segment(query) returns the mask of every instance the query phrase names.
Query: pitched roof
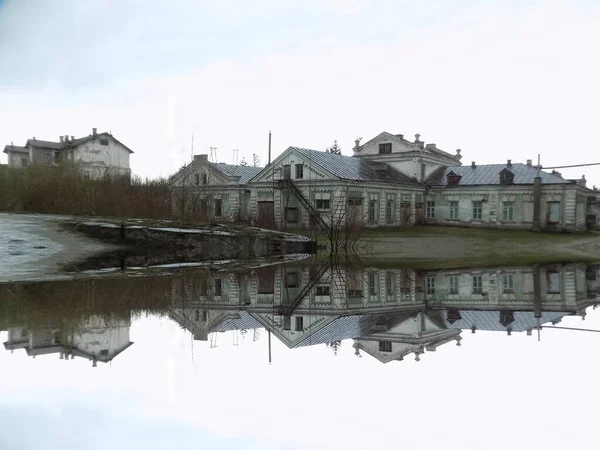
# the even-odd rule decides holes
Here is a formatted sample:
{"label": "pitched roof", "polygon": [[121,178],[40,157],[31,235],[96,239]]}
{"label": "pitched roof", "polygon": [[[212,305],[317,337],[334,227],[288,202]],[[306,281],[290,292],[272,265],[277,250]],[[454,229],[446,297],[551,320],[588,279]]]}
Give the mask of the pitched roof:
{"label": "pitched roof", "polygon": [[386,164],[365,160],[359,157],[352,157],[296,147],[291,147],[287,148],[296,151],[306,158],[328,171],[337,177],[344,180],[365,181],[379,181],[417,185],[421,184],[412,178]]}
{"label": "pitched roof", "polygon": [[25,146],[31,145],[35,147],[42,148],[47,148],[55,150],[61,150],[67,147],[73,146],[77,146],[89,141],[99,138],[111,138],[122,146],[131,153],[135,153],[133,151],[109,133],[103,132],[95,135],[91,135],[80,138],[75,139],[71,141],[65,142],[59,142],[49,141],[34,139],[28,139]]}
{"label": "pitched roof", "polygon": [[[446,321],[446,327],[456,329],[471,329],[474,325],[477,330],[496,331],[505,331],[506,327],[500,323],[501,314],[501,310],[491,311],[465,310],[459,310],[460,315],[460,319],[450,322]],[[513,311],[514,321],[510,324],[512,331],[519,332],[533,329],[537,327],[537,319],[533,311]],[[571,314],[566,312],[543,312],[539,322],[542,324],[557,320],[565,316]]]}
{"label": "pitched roof", "polygon": [[24,147],[11,145],[6,145],[4,148],[3,152],[5,153],[14,152],[25,153],[29,153],[28,149]]}
{"label": "pitched roof", "polygon": [[[499,174],[504,169],[510,170],[514,175],[513,184],[533,184],[535,179],[538,175],[538,170],[535,166],[519,163],[513,163],[510,168],[505,164],[494,164],[482,165],[474,167],[468,166],[454,166],[442,167],[433,172],[427,179],[426,183],[430,185],[447,186],[447,176],[452,172],[456,175],[461,177],[459,185],[500,185],[500,179]],[[571,180],[566,180],[557,175],[541,171],[539,171],[539,175],[543,184],[573,184]]]}
{"label": "pitched roof", "polygon": [[245,185],[261,171],[262,171],[263,167],[259,167],[238,165],[231,165],[223,163],[213,164],[213,166],[228,176],[239,177],[238,184],[241,185]]}

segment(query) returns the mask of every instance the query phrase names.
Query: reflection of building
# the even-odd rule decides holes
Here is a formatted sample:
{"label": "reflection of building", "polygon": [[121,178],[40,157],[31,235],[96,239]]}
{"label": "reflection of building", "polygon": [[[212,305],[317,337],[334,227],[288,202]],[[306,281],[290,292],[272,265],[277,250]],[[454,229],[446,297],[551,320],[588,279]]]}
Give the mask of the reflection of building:
{"label": "reflection of building", "polygon": [[72,331],[66,331],[62,328],[49,326],[32,330],[22,327],[9,327],[8,332],[8,340],[4,344],[6,350],[24,349],[29,356],[35,357],[39,355],[53,354],[58,353],[61,359],[72,359],[76,356],[92,360],[94,368],[97,362],[109,362],[119,354],[133,344],[130,340],[130,320],[107,320],[97,316],[92,316],[86,320],[80,323]]}
{"label": "reflection of building", "polygon": [[290,348],[333,342],[353,338],[358,355],[362,351],[384,362],[402,359],[410,353],[421,354],[453,341],[460,343],[462,330],[503,331],[508,334],[525,331],[529,334],[545,323],[557,323],[566,315],[585,315],[586,308],[598,302],[598,267],[579,264],[552,264],[537,266],[428,271],[416,271],[407,269],[347,268],[292,265],[269,266],[242,273],[214,274],[208,278],[180,279],[173,287],[172,318],[192,332],[195,338],[206,340],[210,333],[238,329],[265,328]]}

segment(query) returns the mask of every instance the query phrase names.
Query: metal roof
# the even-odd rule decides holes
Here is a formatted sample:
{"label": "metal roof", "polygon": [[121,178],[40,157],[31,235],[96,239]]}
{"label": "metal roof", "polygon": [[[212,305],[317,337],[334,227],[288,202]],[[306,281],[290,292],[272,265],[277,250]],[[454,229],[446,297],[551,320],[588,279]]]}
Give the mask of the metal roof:
{"label": "metal roof", "polygon": [[214,166],[226,175],[236,177],[240,177],[238,184],[243,185],[247,184],[249,181],[261,171],[263,170],[263,167],[246,166],[238,165],[231,165],[223,163],[214,164]]}
{"label": "metal roof", "polygon": [[58,142],[41,140],[33,139],[28,139],[26,143],[26,147],[30,145],[40,148],[47,148],[57,150],[61,150],[67,147],[72,146],[77,146],[83,143],[99,138],[110,138],[112,139],[121,145],[131,153],[135,153],[133,151],[109,133],[103,132],[95,135],[91,135],[76,139],[65,142]]}
{"label": "metal roof", "polygon": [[341,340],[356,338],[366,333],[372,325],[376,316],[356,315],[354,316],[341,316],[335,319],[323,327],[317,330],[313,333],[309,332],[305,332],[301,340],[294,344],[293,348],[321,344]]}
{"label": "metal roof", "polygon": [[239,311],[237,315],[233,317],[229,317],[221,323],[213,328],[210,332],[222,332],[234,330],[240,330],[262,328],[262,325],[250,314],[246,311]]}
{"label": "metal roof", "polygon": [[10,152],[29,153],[29,151],[27,148],[19,146],[10,145],[6,145],[3,152],[6,153]]}
{"label": "metal roof", "polygon": [[[474,325],[477,330],[494,331],[506,331],[507,328],[500,323],[500,310],[490,311],[464,310],[459,310],[461,318],[450,324],[446,319],[445,323],[448,328],[459,329],[471,329]],[[526,311],[513,311],[514,322],[510,324],[512,331],[519,332],[533,329],[537,327],[537,319],[534,312]],[[565,316],[571,314],[566,312],[543,312],[539,322],[542,324],[557,320]]]}
{"label": "metal roof", "polygon": [[[514,174],[513,184],[533,184],[536,176],[538,176],[538,171],[537,167],[519,163],[514,163],[509,166],[505,164],[490,164],[473,167],[469,166],[451,166],[439,168],[427,178],[426,183],[430,185],[447,186],[447,175],[451,172],[461,177],[458,186],[473,185],[500,185],[500,172],[506,169]],[[539,170],[539,175],[543,184],[572,184],[572,181],[564,179],[556,175]]]}
{"label": "metal roof", "polygon": [[417,185],[421,183],[386,164],[365,160],[359,157],[352,157],[296,147],[291,147],[287,150],[291,149],[296,151],[319,166],[325,169],[340,179],[360,181],[378,181]]}

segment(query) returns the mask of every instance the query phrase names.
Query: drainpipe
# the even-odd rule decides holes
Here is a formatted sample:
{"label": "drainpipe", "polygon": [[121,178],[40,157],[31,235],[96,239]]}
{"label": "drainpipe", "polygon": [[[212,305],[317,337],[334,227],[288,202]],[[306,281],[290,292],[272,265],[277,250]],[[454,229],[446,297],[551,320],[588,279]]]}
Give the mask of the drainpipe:
{"label": "drainpipe", "polygon": [[540,157],[538,154],[538,171],[537,175],[534,180],[533,205],[533,231],[540,231],[541,202],[541,188],[540,165]]}

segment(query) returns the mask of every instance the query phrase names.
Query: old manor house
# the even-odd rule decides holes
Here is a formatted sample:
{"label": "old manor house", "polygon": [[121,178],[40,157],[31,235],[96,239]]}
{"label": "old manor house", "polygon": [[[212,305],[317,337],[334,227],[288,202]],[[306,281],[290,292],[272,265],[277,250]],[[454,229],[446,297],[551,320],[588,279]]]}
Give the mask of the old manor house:
{"label": "old manor house", "polygon": [[360,226],[406,226],[417,223],[564,231],[582,231],[600,226],[599,207],[600,193],[587,188],[585,176],[578,180],[566,180],[556,171],[548,173],[528,160],[524,163],[508,161],[502,164],[462,165],[460,149],[453,154],[440,149],[434,144],[425,144],[417,134],[412,142],[400,134],[382,133],[361,145],[356,139],[352,157],[291,146],[264,168],[210,162],[207,155],[196,155],[192,161],[171,177],[175,210],[183,214],[199,212],[216,221],[244,222],[267,228],[290,229],[318,226],[322,228]]}

